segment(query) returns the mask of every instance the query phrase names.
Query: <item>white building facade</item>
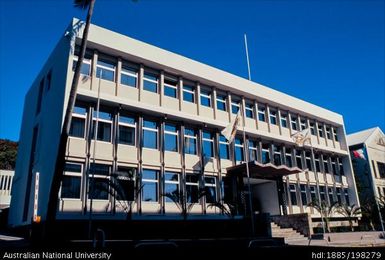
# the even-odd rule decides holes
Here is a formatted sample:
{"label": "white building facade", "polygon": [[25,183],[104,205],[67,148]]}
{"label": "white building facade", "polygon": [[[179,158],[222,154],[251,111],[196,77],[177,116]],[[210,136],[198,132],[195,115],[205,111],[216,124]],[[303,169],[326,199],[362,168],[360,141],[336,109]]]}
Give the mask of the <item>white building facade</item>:
{"label": "white building facade", "polygon": [[[273,215],[307,213],[316,219],[319,215],[306,206],[312,200],[353,204],[359,205],[342,116],[322,108],[261,85],[209,66],[91,24],[85,59],[82,66],[82,72],[66,155],[66,168],[59,196],[58,219],[87,219],[90,211],[101,218],[119,218],[125,211],[123,196],[112,196],[106,189],[115,173],[129,173],[141,189],[138,193],[130,191],[133,187],[129,179],[122,177],[115,181],[124,187],[127,197],[135,197],[131,205],[133,214],[138,217],[159,216],[178,213],[177,206],[164,194],[181,192],[187,196],[187,202],[194,204],[191,213],[200,216],[219,214],[210,204],[236,198],[241,202],[230,182],[226,182],[228,169],[244,162],[246,156],[258,165],[297,167],[302,170],[298,173],[281,176],[260,176],[251,182],[253,210]],[[77,50],[72,55],[70,39],[62,37],[26,96],[16,171],[10,215],[10,225],[15,226],[29,224],[32,218],[34,201],[35,173],[40,172],[38,213],[44,221],[46,216],[49,191],[52,179],[62,123],[72,80]],[[239,130],[233,143],[229,144],[220,132],[236,115],[239,109],[244,109],[246,140],[245,143]],[[311,146],[296,147],[290,135],[307,128],[311,129]],[[200,196],[202,189],[206,195]],[[69,28],[78,21],[74,20]]]}

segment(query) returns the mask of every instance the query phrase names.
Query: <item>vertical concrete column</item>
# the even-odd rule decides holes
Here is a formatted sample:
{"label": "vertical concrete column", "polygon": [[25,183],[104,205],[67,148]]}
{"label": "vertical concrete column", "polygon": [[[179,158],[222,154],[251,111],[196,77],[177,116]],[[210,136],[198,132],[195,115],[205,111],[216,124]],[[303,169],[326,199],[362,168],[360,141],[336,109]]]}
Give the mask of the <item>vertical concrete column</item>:
{"label": "vertical concrete column", "polygon": [[98,58],[98,51],[94,49],[92,62],[91,67],[92,65],[91,72],[91,90],[97,92],[98,90],[98,83],[96,79],[96,70]]}
{"label": "vertical concrete column", "polygon": [[254,100],[253,112],[256,126],[257,131],[259,128],[258,121],[259,123],[258,116],[258,104],[256,100]]}
{"label": "vertical concrete column", "polygon": [[279,129],[279,134],[282,135],[282,131],[281,120],[281,110],[278,106],[277,111],[277,122]]}
{"label": "vertical concrete column", "polygon": [[159,99],[160,105],[161,106],[163,106],[164,94],[164,71],[162,70],[161,72],[160,70],[159,86],[159,95],[160,101]]}
{"label": "vertical concrete column", "polygon": [[122,64],[122,60],[120,56],[117,61],[116,74],[116,90],[115,95],[118,96],[119,96],[120,92],[119,94],[120,86],[121,76]]}
{"label": "vertical concrete column", "polygon": [[197,82],[196,85],[196,92],[195,90],[196,101],[197,111],[197,115],[200,115],[200,105],[201,107],[200,92],[201,94],[200,88],[201,86],[199,82]]}
{"label": "vertical concrete column", "polygon": [[334,136],[335,129],[334,131],[335,128],[332,126],[330,126],[330,130],[332,143],[334,148],[336,148],[336,142]]}
{"label": "vertical concrete column", "polygon": [[268,125],[268,132],[271,133],[271,129],[270,114],[270,107],[266,102],[265,107],[265,111],[266,121]]}
{"label": "vertical concrete column", "polygon": [[327,138],[326,125],[327,124],[323,124],[323,127],[322,125],[324,134],[325,142],[326,146],[329,146],[329,139]]}
{"label": "vertical concrete column", "polygon": [[180,77],[178,79],[178,88],[179,104],[179,111],[182,111],[183,99],[183,79],[184,78]]}
{"label": "vertical concrete column", "polygon": [[217,107],[216,102],[217,96],[217,92],[215,87],[213,87],[212,90],[211,99],[212,97],[212,104],[214,112],[214,118],[216,121],[217,117]]}
{"label": "vertical concrete column", "polygon": [[286,123],[290,125],[288,126],[290,137],[293,133],[292,126],[291,121],[292,121],[291,117],[291,113],[289,111],[287,115],[287,120],[289,121]]}
{"label": "vertical concrete column", "polygon": [[246,127],[246,104],[244,96],[241,97],[241,102],[240,106],[241,114],[243,119],[243,123]]}
{"label": "vertical concrete column", "polygon": [[144,67],[143,64],[140,64],[139,71],[138,79],[139,83],[138,96],[138,100],[140,101],[142,100],[143,86],[144,71]]}
{"label": "vertical concrete column", "polygon": [[232,113],[231,96],[230,92],[226,92],[227,96],[227,102],[228,112],[229,122],[231,122],[232,117]]}
{"label": "vertical concrete column", "polygon": [[314,122],[315,130],[317,138],[317,143],[320,144],[319,128],[318,121],[315,120]]}
{"label": "vertical concrete column", "polygon": [[[159,137],[160,160],[161,164],[159,180],[159,189],[160,191],[164,191],[164,178],[165,168],[164,155],[165,151],[164,136],[165,122],[165,118],[162,118],[160,122],[159,131],[160,136]],[[159,203],[160,201],[160,213],[164,214],[165,212],[165,200],[164,196],[160,196]]]}

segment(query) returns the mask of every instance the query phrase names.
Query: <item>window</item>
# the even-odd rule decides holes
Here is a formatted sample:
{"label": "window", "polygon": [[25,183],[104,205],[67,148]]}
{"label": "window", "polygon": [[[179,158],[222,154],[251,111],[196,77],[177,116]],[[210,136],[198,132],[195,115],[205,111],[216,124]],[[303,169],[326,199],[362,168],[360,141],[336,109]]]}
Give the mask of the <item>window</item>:
{"label": "window", "polygon": [[43,79],[45,78],[41,79],[39,86],[39,90],[38,95],[36,111],[36,115],[40,113],[41,109],[43,93],[44,89],[45,79]]}
{"label": "window", "polygon": [[316,186],[311,185],[310,187],[310,191],[311,201],[313,202],[318,201],[316,193]]}
{"label": "window", "polygon": [[216,101],[217,109],[223,111],[227,111],[226,108],[226,96],[224,95],[217,94]]}
{"label": "window", "polygon": [[183,87],[183,100],[188,102],[195,103],[195,87],[191,85],[188,85],[184,84]]}
{"label": "window", "polygon": [[315,129],[315,125],[314,122],[310,122],[310,129],[311,135],[316,135]]}
{"label": "window", "polygon": [[291,117],[291,126],[292,130],[298,130],[297,123],[297,118],[295,117]]}
{"label": "window", "polygon": [[143,147],[153,149],[158,149],[158,126],[157,122],[143,119]]}
{"label": "window", "polygon": [[211,176],[207,176],[204,178],[205,182],[205,191],[206,203],[214,203],[217,201],[216,182],[216,177]]}
{"label": "window", "polygon": [[269,163],[270,161],[270,157],[269,144],[262,144],[262,163],[265,164]]}
{"label": "window", "polygon": [[341,192],[341,188],[337,187],[336,190],[337,200],[340,205],[342,202]]}
{"label": "window", "polygon": [[348,205],[350,205],[350,203],[348,189],[344,189],[345,203]]}
{"label": "window", "polygon": [[319,186],[319,190],[321,202],[326,200],[326,195],[325,186]]}
{"label": "window", "polygon": [[278,166],[282,164],[281,159],[281,147],[274,145],[273,146],[273,160],[275,165]]}
{"label": "window", "polygon": [[[80,74],[86,76],[90,76],[91,74],[91,59],[89,58],[84,57],[80,71]],[[73,62],[72,71],[75,71],[76,66],[78,59],[78,57],[74,56]]]}
{"label": "window", "polygon": [[254,105],[250,103],[245,103],[245,113],[247,118],[254,118]]}
{"label": "window", "polygon": [[117,190],[118,188],[119,192],[117,192],[116,197],[117,200],[130,201],[134,201],[135,199],[135,188],[136,168],[130,167],[118,166],[118,174],[116,179],[117,183]]}
{"label": "window", "polygon": [[76,105],[74,107],[72,120],[71,121],[71,125],[69,135],[73,137],[85,138],[85,124],[87,115],[87,111],[86,108]]}
{"label": "window", "polygon": [[328,126],[326,129],[326,135],[329,140],[332,140],[331,131],[331,130]]}
{"label": "window", "polygon": [[300,184],[300,189],[301,195],[302,205],[305,206],[308,204],[307,193],[307,188],[305,184]]}
{"label": "window", "polygon": [[289,148],[284,149],[286,150],[285,153],[285,162],[286,166],[291,167],[289,168],[293,167],[292,156],[292,150]]}
{"label": "window", "polygon": [[191,128],[185,128],[184,133],[184,137],[185,145],[184,150],[186,154],[191,154],[196,155],[197,153],[197,135],[195,130]]}
{"label": "window", "polygon": [[120,83],[123,85],[135,88],[137,88],[138,76],[138,69],[136,68],[130,67],[123,65],[121,70],[121,74]]}
{"label": "window", "polygon": [[339,160],[339,173],[340,175],[344,175],[345,173],[344,174],[344,169],[341,157]]}
{"label": "window", "polygon": [[[167,170],[164,174],[164,194],[174,195],[175,196],[179,196],[179,185],[180,183],[179,178],[180,174],[175,172],[167,172]],[[166,196],[165,198],[165,202],[173,202],[172,199]]]}
{"label": "window", "polygon": [[199,199],[199,185],[198,181],[199,181],[198,175],[192,174],[186,174],[186,190],[187,200],[186,198],[187,203],[197,203]]}
{"label": "window", "polygon": [[47,91],[49,91],[51,87],[52,81],[52,68],[47,75],[46,80],[46,85]]}
{"label": "window", "polygon": [[296,166],[301,169],[303,169],[302,160],[302,152],[301,150],[297,150],[295,151],[296,157],[295,155],[296,159]]}
{"label": "window", "polygon": [[119,131],[119,142],[120,144],[131,145],[135,145],[135,135],[136,125],[135,118],[130,116],[119,115],[119,127],[118,125]]}
{"label": "window", "polygon": [[281,126],[285,128],[287,128],[287,114],[285,114],[281,113]]}
{"label": "window", "polygon": [[143,77],[143,89],[150,92],[157,93],[158,93],[158,76],[155,74],[145,71]]}
{"label": "window", "polygon": [[307,122],[306,121],[308,120],[304,119],[302,119],[301,118],[300,123],[301,130],[303,130],[307,128]]}
{"label": "window", "polygon": [[306,153],[305,151],[306,162],[306,166],[309,171],[313,171],[313,169],[311,161],[311,152],[307,151]]}
{"label": "window", "polygon": [[240,108],[240,101],[236,99],[232,99],[231,104],[231,110],[233,114],[237,114]]}
{"label": "window", "polygon": [[164,144],[166,152],[167,151],[178,152],[178,132],[177,126],[174,125],[169,123],[166,123],[165,126],[165,140]]}
{"label": "window", "polygon": [[155,170],[145,169],[143,169],[142,178],[142,186],[143,184],[142,193],[142,201],[147,202],[157,202],[158,200],[158,185],[159,171]]}
{"label": "window", "polygon": [[324,137],[324,135],[323,126],[319,124],[318,127],[319,137],[322,137],[320,138]]}
{"label": "window", "polygon": [[377,162],[377,165],[380,178],[385,178],[385,164],[381,162]]}
{"label": "window", "polygon": [[109,183],[110,165],[101,164],[97,164],[91,163],[90,166],[89,174],[90,186],[89,199],[104,200],[108,200],[109,190]]}
{"label": "window", "polygon": [[337,128],[332,128],[334,137],[334,139],[337,143],[339,141],[337,132]]}
{"label": "window", "polygon": [[67,162],[65,165],[64,174],[62,181],[61,190],[61,198],[78,199],[80,199],[81,191],[82,164],[81,166],[81,164]]}
{"label": "window", "polygon": [[334,203],[333,188],[331,187],[328,188],[328,192],[329,200],[330,204],[333,204]]}
{"label": "window", "polygon": [[203,156],[206,157],[214,157],[214,135],[211,133],[207,131],[203,131],[202,135],[203,139]]}
{"label": "window", "polygon": [[329,173],[329,167],[328,158],[325,156],[323,156],[323,164],[324,168],[323,166],[324,170],[324,173]]}
{"label": "window", "polygon": [[260,105],[258,105],[258,120],[264,122],[266,121],[265,116],[266,116],[265,113],[266,111],[264,106]]}
{"label": "window", "polygon": [[270,123],[274,125],[277,125],[277,112],[274,110],[270,110]]}
{"label": "window", "polygon": [[290,195],[291,203],[292,207],[293,205],[297,205],[297,198],[296,189],[296,185],[292,184],[289,185],[290,189]]}
{"label": "window", "polygon": [[244,157],[243,142],[240,138],[235,138],[235,161],[241,162],[244,161]]}
{"label": "window", "polygon": [[315,162],[316,172],[321,172],[320,167],[320,156],[319,154],[315,154]]}
{"label": "window", "polygon": [[172,78],[165,77],[164,80],[164,95],[167,96],[174,98],[177,98],[177,86],[178,84],[176,79],[172,79]]}
{"label": "window", "polygon": [[334,175],[337,175],[337,173],[336,160],[334,157],[332,160],[332,171]]}
{"label": "window", "polygon": [[[111,132],[112,126],[112,114],[108,112],[104,111],[94,111],[93,121],[92,138],[93,140],[95,137],[95,132],[96,134],[96,138],[98,141],[111,142],[111,138],[112,130]],[[96,124],[97,126],[97,133],[96,130]]]}
{"label": "window", "polygon": [[211,93],[210,91],[205,89],[201,89],[200,94],[200,101],[202,106],[211,107]]}
{"label": "window", "polygon": [[258,148],[257,144],[258,142],[256,141],[251,140],[247,141],[249,142],[249,149],[250,161],[257,161],[258,159]]}
{"label": "window", "polygon": [[229,152],[229,144],[226,138],[222,135],[220,135],[219,144],[220,152],[219,150],[220,158],[223,159],[230,159]]}
{"label": "window", "polygon": [[111,61],[103,60],[99,60],[97,61],[96,72],[96,76],[97,78],[101,78],[106,80],[113,81],[115,80],[115,63],[114,65]]}

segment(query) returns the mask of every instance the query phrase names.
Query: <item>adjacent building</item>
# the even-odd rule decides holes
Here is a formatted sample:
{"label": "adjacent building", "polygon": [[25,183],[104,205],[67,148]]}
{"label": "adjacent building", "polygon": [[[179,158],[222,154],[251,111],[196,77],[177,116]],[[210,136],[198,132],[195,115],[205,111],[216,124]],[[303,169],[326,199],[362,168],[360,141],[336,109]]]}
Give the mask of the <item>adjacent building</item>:
{"label": "adjacent building", "polygon": [[[135,218],[146,218],[176,215],[179,211],[168,194],[185,194],[187,203],[194,204],[191,212],[195,217],[220,216],[220,210],[208,206],[214,202],[237,202],[239,215],[249,210],[245,160],[249,161],[252,204],[252,211],[276,215],[309,213],[317,226],[320,222],[319,215],[306,205],[312,200],[353,204],[359,205],[343,121],[341,115],[256,83],[204,64],[97,26],[91,25],[86,54],[82,67],[77,100],[73,115],[70,137],[67,145],[66,166],[59,196],[58,219],[87,219],[90,212],[100,218],[122,218],[128,204]],[[16,171],[9,222],[14,226],[29,224],[34,214],[35,176],[39,172],[37,213],[44,221],[45,217],[61,129],[80,42],[77,36],[74,49],[69,36],[63,36],[26,94]],[[240,109],[244,115],[243,120],[246,140],[239,129],[234,141],[230,144],[220,133],[233,119]],[[311,132],[311,145],[296,146],[291,135],[308,127]],[[107,192],[111,180],[123,187],[123,195]],[[73,20],[67,31],[78,25],[78,20]],[[338,225],[341,216],[335,215],[332,222]]]}
{"label": "adjacent building", "polygon": [[385,196],[385,136],[379,127],[373,127],[375,128],[368,129],[351,134],[347,136],[349,147],[351,153],[352,163],[357,184],[357,189],[361,204],[362,203],[375,198],[379,198]]}
{"label": "adjacent building", "polygon": [[14,175],[14,171],[12,170],[0,170],[0,212],[4,209],[9,208],[11,199],[11,191],[12,183]]}

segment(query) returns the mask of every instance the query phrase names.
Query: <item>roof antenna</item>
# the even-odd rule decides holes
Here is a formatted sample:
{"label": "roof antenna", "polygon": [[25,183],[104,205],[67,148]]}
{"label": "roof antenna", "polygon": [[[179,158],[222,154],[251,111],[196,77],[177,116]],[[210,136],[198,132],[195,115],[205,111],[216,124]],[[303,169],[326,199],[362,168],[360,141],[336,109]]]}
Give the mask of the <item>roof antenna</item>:
{"label": "roof antenna", "polygon": [[249,56],[248,52],[247,37],[245,32],[244,37],[245,45],[246,57],[247,61],[248,73],[248,78],[251,82],[251,74],[250,67]]}

